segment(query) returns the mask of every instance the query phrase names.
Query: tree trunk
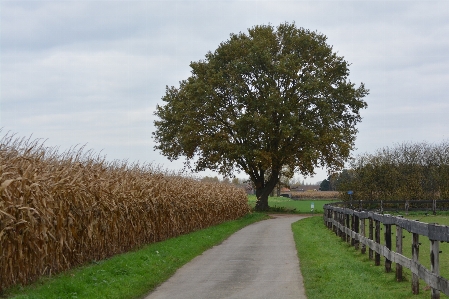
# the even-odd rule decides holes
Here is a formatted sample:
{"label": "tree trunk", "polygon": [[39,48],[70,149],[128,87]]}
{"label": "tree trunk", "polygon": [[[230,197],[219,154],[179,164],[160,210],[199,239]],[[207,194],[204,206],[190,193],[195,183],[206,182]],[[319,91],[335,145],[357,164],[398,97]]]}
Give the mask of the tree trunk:
{"label": "tree trunk", "polygon": [[279,180],[278,171],[273,171],[273,173],[269,181],[265,183],[263,179],[263,175],[261,181],[257,182],[255,182],[256,190],[256,195],[257,199],[255,209],[257,211],[268,211],[269,209],[268,201],[268,197],[275,187]]}
{"label": "tree trunk", "polygon": [[256,195],[257,199],[255,209],[257,211],[268,211],[269,209],[268,200],[269,194],[270,194],[272,190],[271,190],[267,192],[265,188],[261,189],[256,189]]}

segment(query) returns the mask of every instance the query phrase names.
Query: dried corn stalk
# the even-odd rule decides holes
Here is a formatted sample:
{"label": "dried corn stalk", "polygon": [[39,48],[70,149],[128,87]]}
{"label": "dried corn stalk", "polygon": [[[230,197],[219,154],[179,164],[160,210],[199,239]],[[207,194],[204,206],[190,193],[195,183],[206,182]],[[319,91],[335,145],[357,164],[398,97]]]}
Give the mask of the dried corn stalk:
{"label": "dried corn stalk", "polygon": [[59,154],[55,149],[45,147],[42,142],[16,138],[12,135],[5,135],[0,144],[0,290],[15,284],[28,284],[40,276],[57,273],[90,261],[103,259],[149,243],[159,241],[240,217],[249,212],[246,194],[243,190],[227,185],[215,183],[203,183],[196,180],[162,172],[148,165],[129,164],[118,161],[108,162],[90,152],[84,152],[83,148]]}

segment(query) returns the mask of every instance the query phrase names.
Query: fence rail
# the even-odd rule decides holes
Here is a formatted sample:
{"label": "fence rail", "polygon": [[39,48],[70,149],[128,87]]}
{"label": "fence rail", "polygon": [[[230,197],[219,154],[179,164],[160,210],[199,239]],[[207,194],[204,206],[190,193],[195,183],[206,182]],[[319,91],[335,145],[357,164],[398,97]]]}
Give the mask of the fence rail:
{"label": "fence rail", "polygon": [[361,200],[357,201],[349,201],[333,203],[332,206],[344,207],[349,208],[355,209],[361,211],[376,211],[382,214],[384,212],[395,212],[404,211],[406,215],[410,211],[426,211],[430,213],[436,214],[437,211],[449,211],[449,200],[417,200],[395,201],[364,201]]}
{"label": "fence rail", "polygon": [[[396,277],[397,281],[402,281],[402,267],[410,269],[412,273],[412,291],[415,295],[419,293],[419,279],[424,280],[432,289],[431,298],[434,299],[440,298],[440,291],[449,296],[449,282],[446,278],[439,276],[439,256],[440,252],[439,247],[439,242],[449,242],[449,227],[436,224],[430,224],[412,220],[405,219],[400,216],[393,216],[386,214],[382,214],[372,211],[358,211],[351,208],[343,207],[338,207],[344,203],[337,203],[324,205],[324,222],[327,227],[333,231],[344,240],[351,243],[356,249],[361,248],[362,253],[366,253],[366,247],[369,247],[369,258],[372,259],[374,254],[375,265],[380,265],[380,256],[385,256],[385,270],[390,273],[392,262],[396,263]],[[429,238],[431,246],[430,251],[431,269],[427,269],[426,267],[419,263],[419,236],[424,236]],[[404,229],[413,234],[412,249],[412,258],[410,259],[402,254],[403,242],[402,231]],[[391,229],[392,225],[396,225],[396,251],[392,251]],[[381,224],[385,225],[385,245],[381,244],[380,236]],[[366,235],[365,222],[367,218],[369,221],[368,238]]]}

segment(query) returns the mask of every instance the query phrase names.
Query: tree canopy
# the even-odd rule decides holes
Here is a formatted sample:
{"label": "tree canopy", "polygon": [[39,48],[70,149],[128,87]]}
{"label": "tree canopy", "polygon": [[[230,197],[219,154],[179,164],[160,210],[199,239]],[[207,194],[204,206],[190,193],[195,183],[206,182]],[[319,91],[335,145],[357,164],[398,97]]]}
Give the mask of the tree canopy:
{"label": "tree canopy", "polygon": [[326,36],[298,27],[293,24],[285,23],[275,27],[269,25],[255,26],[249,29],[247,33],[231,34],[228,40],[221,43],[215,51],[207,53],[204,60],[190,63],[191,76],[180,82],[179,87],[167,87],[163,100],[166,104],[157,106],[155,114],[159,119],[155,121],[156,130],[153,134],[156,144],[155,148],[171,160],[186,157],[186,164],[196,171],[208,169],[215,170],[224,175],[231,175],[235,171],[245,171],[255,185],[257,199],[256,210],[268,210],[268,196],[278,182],[282,171],[286,169],[306,175],[313,174],[315,167],[322,166],[333,170],[341,168],[353,149],[357,131],[356,124],[361,121],[360,110],[368,107],[363,98],[369,93],[362,82],[358,88],[349,79],[349,63],[332,51],[332,47],[326,44]]}
{"label": "tree canopy", "polygon": [[449,141],[444,141],[438,144],[432,144],[424,142],[416,143],[404,143],[379,149],[374,153],[359,154],[350,164],[351,168],[335,175],[336,186],[337,190],[345,192],[349,190],[354,190],[353,200],[424,200],[449,199]]}

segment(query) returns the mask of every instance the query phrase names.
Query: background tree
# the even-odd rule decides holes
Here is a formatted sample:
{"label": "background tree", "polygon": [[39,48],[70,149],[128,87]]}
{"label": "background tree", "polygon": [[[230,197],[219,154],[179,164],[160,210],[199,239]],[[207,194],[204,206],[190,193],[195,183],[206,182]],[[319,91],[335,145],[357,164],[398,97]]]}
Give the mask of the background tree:
{"label": "background tree", "polygon": [[323,191],[332,191],[331,187],[330,176],[328,179],[324,179],[320,184],[320,189],[318,190]]}
{"label": "background tree", "polygon": [[337,182],[337,190],[342,192],[343,196],[347,190],[354,190],[354,199],[367,200],[416,200],[447,199],[449,195],[449,143],[432,144],[422,143],[407,143],[399,144],[391,148],[387,147],[378,150],[372,154],[365,153],[358,156],[351,162],[351,169],[345,170],[338,175]]}
{"label": "background tree", "polygon": [[241,184],[240,180],[238,179],[240,178],[235,177],[233,178],[232,179],[232,184],[237,185]]}
{"label": "background tree", "polygon": [[157,145],[155,147],[171,160],[186,156],[186,165],[197,171],[212,169],[224,175],[231,175],[235,171],[244,171],[255,185],[257,199],[256,210],[268,210],[268,196],[279,181],[283,166],[305,175],[313,174],[315,167],[322,166],[334,170],[342,167],[354,145],[357,123],[361,121],[359,110],[368,107],[362,99],[369,93],[362,84],[358,88],[348,80],[349,64],[341,56],[337,56],[327,44],[325,36],[302,28],[298,28],[293,24],[283,23],[276,28],[270,25],[256,26],[248,30],[248,33],[231,34],[229,40],[222,42],[214,52],[207,53],[204,60],[190,63],[191,76],[180,82],[180,87],[167,87],[163,100],[166,104],[156,108],[155,115],[160,119],[155,121],[156,130],[153,134]]}

